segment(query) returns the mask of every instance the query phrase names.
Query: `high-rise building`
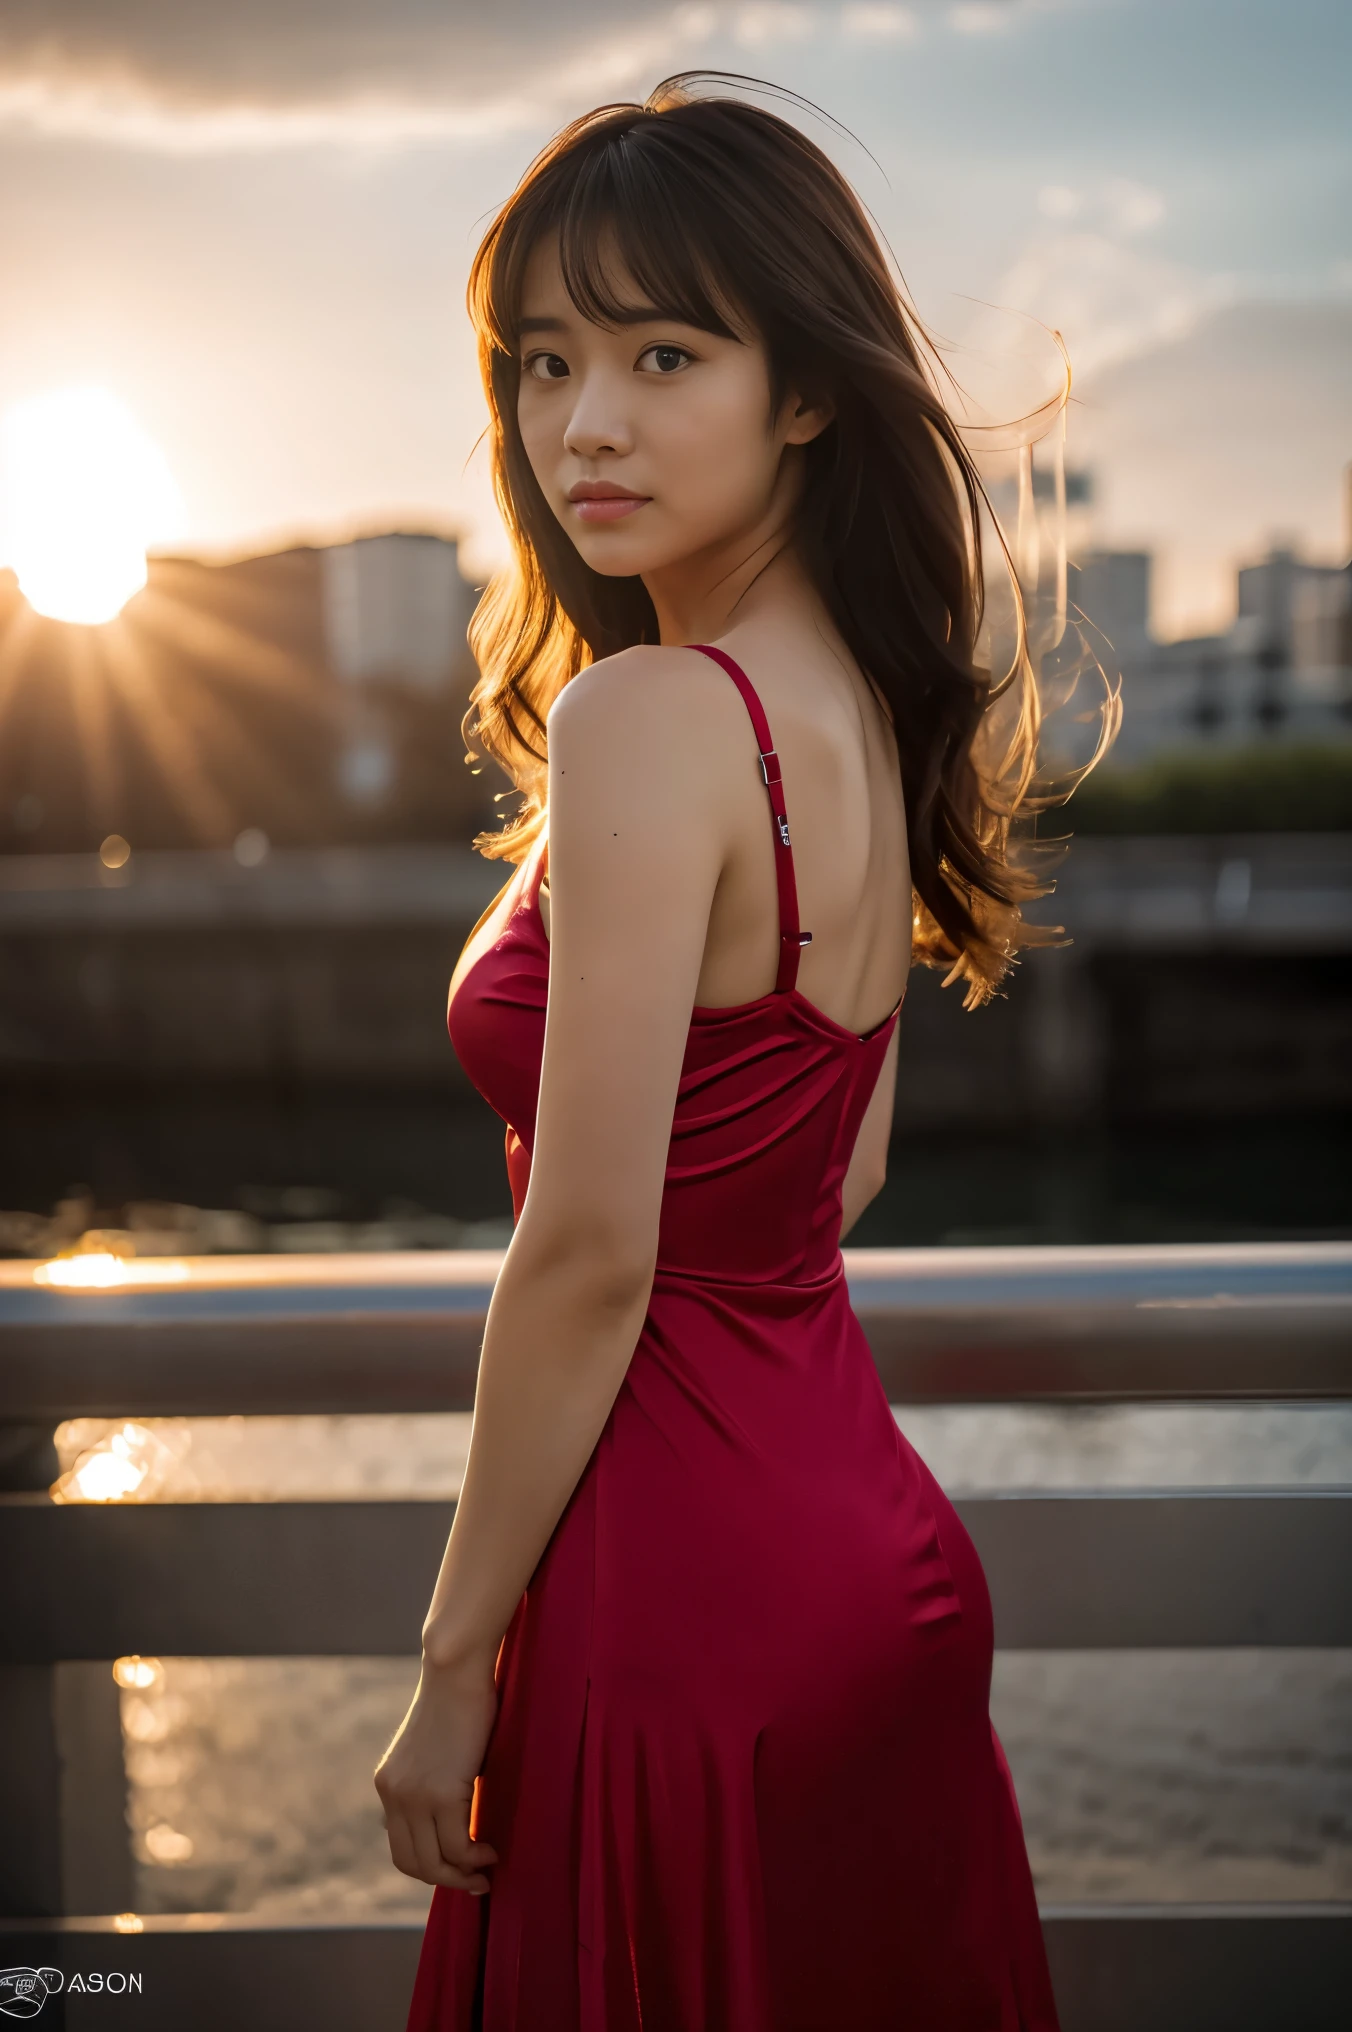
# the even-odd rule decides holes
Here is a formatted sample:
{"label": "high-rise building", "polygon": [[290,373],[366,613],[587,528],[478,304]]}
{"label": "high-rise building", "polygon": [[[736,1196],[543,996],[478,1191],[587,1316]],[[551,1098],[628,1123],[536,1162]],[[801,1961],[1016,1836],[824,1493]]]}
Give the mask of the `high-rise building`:
{"label": "high-rise building", "polygon": [[320,554],[322,615],[329,663],[335,675],[347,683],[397,682],[431,693],[464,678],[467,657],[466,630],[478,596],[461,575],[456,544],[432,534],[386,533],[325,547]]}
{"label": "high-rise building", "polygon": [[1108,642],[1119,665],[1125,668],[1148,661],[1152,647],[1150,628],[1151,555],[1146,551],[1090,550],[1068,566],[1068,599]]}
{"label": "high-rise building", "polygon": [[1274,671],[1289,669],[1309,670],[1339,666],[1347,663],[1347,618],[1352,607],[1352,578],[1347,567],[1316,565],[1300,559],[1290,548],[1275,547],[1263,561],[1238,572],[1238,614],[1234,637],[1235,647],[1255,657],[1261,665]]}

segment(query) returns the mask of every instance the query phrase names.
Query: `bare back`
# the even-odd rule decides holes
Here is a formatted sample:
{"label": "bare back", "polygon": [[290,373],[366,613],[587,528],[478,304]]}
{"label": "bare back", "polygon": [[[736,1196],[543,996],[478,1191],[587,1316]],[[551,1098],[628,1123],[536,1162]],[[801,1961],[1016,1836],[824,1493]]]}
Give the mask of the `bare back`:
{"label": "bare back", "polygon": [[[886,711],[842,645],[814,636],[805,642],[768,621],[729,632],[719,643],[745,667],[764,704],[779,755],[792,836],[802,926],[813,935],[801,958],[797,985],[804,996],[844,1028],[864,1033],[886,1018],[901,1000],[909,967],[911,910],[904,807],[893,731]],[[713,900],[697,998],[700,1007],[735,1005],[765,993],[775,978],[777,918],[772,839],[765,822],[764,792],[754,773],[738,795],[730,855]]]}
{"label": "bare back", "polygon": [[[802,926],[813,935],[801,955],[798,991],[836,1023],[859,1034],[872,1029],[895,1009],[904,993],[910,961],[911,905],[904,804],[890,716],[841,642],[767,618],[726,632],[716,643],[744,667],[764,705],[779,756],[790,823]],[[755,742],[741,702],[728,682],[724,699],[711,698],[710,741],[717,741],[726,771],[726,857],[712,902],[695,1000],[702,1009],[734,1006],[759,998],[774,985],[778,952],[778,916],[773,844],[759,772],[742,765],[755,754]],[[720,686],[692,662],[691,681]],[[547,884],[540,900],[547,921]]]}

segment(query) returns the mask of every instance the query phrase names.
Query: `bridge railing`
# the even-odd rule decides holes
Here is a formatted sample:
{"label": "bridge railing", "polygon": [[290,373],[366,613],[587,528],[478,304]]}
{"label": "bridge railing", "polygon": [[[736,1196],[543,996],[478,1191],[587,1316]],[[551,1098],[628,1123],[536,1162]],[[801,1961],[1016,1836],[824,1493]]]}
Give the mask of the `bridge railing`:
{"label": "bridge railing", "polygon": [[[43,2025],[134,2022],[139,2029],[322,2025],[334,2032],[401,2032],[421,1928],[389,1919],[314,1926],[216,1914],[136,1915],[114,1660],[126,1656],[413,1656],[454,1506],[448,1500],[86,1503],[53,1501],[44,1487],[13,1487],[0,1498],[0,1910],[0,1962],[60,1970],[67,1986],[44,2006]],[[56,1422],[75,1416],[468,1410],[497,1254],[386,1256],[0,1265],[0,1423],[11,1459],[40,1459]],[[1352,1396],[1352,1245],[846,1251],[852,1295],[892,1402],[1331,1400]],[[984,1491],[955,1497],[989,1578],[1003,1649],[1352,1645],[1352,1491],[1338,1487]],[[1066,2032],[1309,2032],[1343,2023],[1352,1961],[1352,1905],[1049,1905],[1042,1914]]]}

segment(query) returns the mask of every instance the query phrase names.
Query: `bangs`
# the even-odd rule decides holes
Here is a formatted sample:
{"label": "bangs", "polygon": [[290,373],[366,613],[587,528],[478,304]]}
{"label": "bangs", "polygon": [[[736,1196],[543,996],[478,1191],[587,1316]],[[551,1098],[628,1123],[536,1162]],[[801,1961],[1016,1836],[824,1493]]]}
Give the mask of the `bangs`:
{"label": "bangs", "polygon": [[646,318],[669,319],[721,337],[746,340],[753,324],[731,283],[733,265],[708,188],[699,177],[685,174],[680,152],[661,145],[665,138],[636,124],[613,129],[597,145],[576,147],[558,156],[520,192],[501,215],[480,305],[483,324],[500,350],[516,353],[525,273],[531,257],[544,242],[555,241],[566,293],[585,320],[616,330]]}

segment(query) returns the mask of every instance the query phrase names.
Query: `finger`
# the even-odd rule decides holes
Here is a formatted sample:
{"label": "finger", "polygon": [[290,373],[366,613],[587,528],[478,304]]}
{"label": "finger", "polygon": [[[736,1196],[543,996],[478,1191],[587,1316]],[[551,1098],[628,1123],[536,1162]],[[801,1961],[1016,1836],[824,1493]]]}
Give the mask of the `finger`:
{"label": "finger", "polygon": [[448,1863],[466,1872],[480,1871],[498,1862],[497,1853],[488,1842],[471,1838],[466,1822],[464,1802],[457,1801],[434,1807],[433,1816],[441,1854]]}
{"label": "finger", "polygon": [[472,1867],[464,1867],[456,1857],[447,1857],[441,1849],[435,1818],[430,1808],[424,1808],[410,1819],[410,1831],[419,1866],[418,1874],[428,1883],[442,1883],[481,1894],[489,1888],[488,1879]]}
{"label": "finger", "polygon": [[489,1888],[486,1879],[459,1869],[442,1859],[438,1853],[435,1863],[428,1863],[416,1839],[409,1819],[402,1815],[392,1815],[387,1822],[387,1831],[393,1865],[403,1873],[418,1881],[469,1891],[474,1895],[480,1895]]}
{"label": "finger", "polygon": [[404,1816],[391,1808],[386,1809],[386,1830],[392,1863],[402,1873],[415,1878],[419,1875],[417,1858],[408,1824]]}

